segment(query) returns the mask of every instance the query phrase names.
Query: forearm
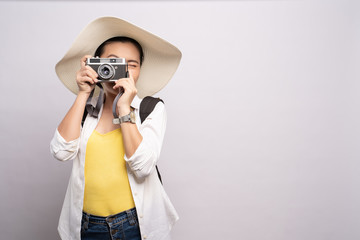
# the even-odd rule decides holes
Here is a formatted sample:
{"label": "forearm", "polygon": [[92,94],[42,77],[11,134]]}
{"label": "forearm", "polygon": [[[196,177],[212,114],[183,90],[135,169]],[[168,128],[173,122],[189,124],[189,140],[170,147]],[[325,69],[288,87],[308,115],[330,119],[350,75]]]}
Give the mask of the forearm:
{"label": "forearm", "polygon": [[126,156],[129,158],[134,154],[141,142],[143,138],[142,137],[142,136],[138,130],[136,124],[128,123],[122,123],[121,125],[121,129],[123,137],[124,147]]}
{"label": "forearm", "polygon": [[58,130],[61,135],[66,141],[70,141],[79,138],[80,134],[80,130],[81,122],[84,111],[89,94],[87,93],[79,92],[74,103],[62,121],[58,127]]}
{"label": "forearm", "polygon": [[[154,109],[151,114],[142,124],[138,129],[141,135],[141,140],[137,146],[134,153],[130,156],[126,155],[125,160],[128,164],[134,174],[140,179],[144,178],[153,172],[156,164],[159,159],[163,140],[166,127],[166,114],[165,109],[163,104],[158,104]],[[128,124],[135,125],[130,123],[125,123]],[[121,128],[125,128],[125,125]],[[121,126],[124,124],[122,122]]]}
{"label": "forearm", "polygon": [[[133,155],[140,144],[142,140],[142,136],[139,131],[136,125],[132,123],[128,122],[123,122],[125,123],[121,123],[121,131],[122,133],[125,152],[125,155],[129,158]],[[130,106],[125,106],[118,108],[118,110],[119,116],[123,116],[127,115],[130,111]]]}

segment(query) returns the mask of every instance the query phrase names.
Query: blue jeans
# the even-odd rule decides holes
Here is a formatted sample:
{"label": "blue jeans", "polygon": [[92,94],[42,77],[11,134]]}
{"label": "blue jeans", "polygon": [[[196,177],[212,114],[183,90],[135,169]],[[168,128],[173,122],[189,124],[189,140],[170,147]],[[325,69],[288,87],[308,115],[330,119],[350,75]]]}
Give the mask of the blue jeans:
{"label": "blue jeans", "polygon": [[83,213],[81,225],[81,239],[84,240],[141,240],[141,236],[138,221],[136,210],[135,208],[113,215],[107,217],[103,217],[91,215],[84,212]]}

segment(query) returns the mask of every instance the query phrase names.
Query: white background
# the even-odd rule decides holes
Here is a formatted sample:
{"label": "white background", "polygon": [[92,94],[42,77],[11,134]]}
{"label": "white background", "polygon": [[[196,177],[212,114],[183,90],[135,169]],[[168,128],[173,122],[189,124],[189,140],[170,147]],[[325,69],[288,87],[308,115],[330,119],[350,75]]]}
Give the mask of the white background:
{"label": "white background", "polygon": [[158,95],[165,100],[168,114],[168,126],[159,166],[166,189],[181,218],[173,229],[173,239],[312,240],[360,240],[360,173],[359,153],[360,135],[359,57],[360,49],[360,5],[358,1],[332,1],[112,1],[0,2],[0,79],[1,83],[0,104],[0,137],[1,149],[0,188],[0,227],[1,239],[11,240],[26,239],[34,240],[59,239],[56,228],[72,164],[57,162],[49,153],[49,143],[55,130],[75,98],[62,84],[55,75],[54,66],[63,56],[79,32],[91,21],[98,17],[107,15],[121,17],[173,43],[183,52],[183,58],[179,68],[172,80]]}

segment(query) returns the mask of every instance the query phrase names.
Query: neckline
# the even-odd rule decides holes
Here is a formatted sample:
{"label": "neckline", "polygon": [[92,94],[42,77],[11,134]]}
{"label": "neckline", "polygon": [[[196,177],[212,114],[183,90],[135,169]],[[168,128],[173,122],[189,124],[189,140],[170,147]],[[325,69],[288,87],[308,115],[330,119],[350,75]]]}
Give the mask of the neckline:
{"label": "neckline", "polygon": [[102,136],[106,136],[116,132],[117,131],[121,131],[121,128],[117,128],[119,129],[115,129],[111,131],[104,133],[102,133],[98,132],[95,128],[94,132],[99,135]]}

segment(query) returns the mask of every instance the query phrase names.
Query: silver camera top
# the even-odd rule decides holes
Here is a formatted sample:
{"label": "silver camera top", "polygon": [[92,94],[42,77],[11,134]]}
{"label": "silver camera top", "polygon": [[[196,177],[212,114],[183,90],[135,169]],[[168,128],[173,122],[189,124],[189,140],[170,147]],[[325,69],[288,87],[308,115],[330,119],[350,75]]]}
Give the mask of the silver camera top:
{"label": "silver camera top", "polygon": [[102,82],[115,81],[119,79],[128,77],[128,67],[125,58],[102,58],[97,57],[93,58],[88,58],[86,61],[86,65],[87,65],[94,69],[98,74],[98,78],[99,82]]}
{"label": "silver camera top", "polygon": [[94,65],[98,65],[107,63],[111,63],[112,65],[119,64],[126,64],[126,62],[125,58],[104,58],[94,57],[92,58],[87,58],[86,64],[89,65],[89,64]]}

